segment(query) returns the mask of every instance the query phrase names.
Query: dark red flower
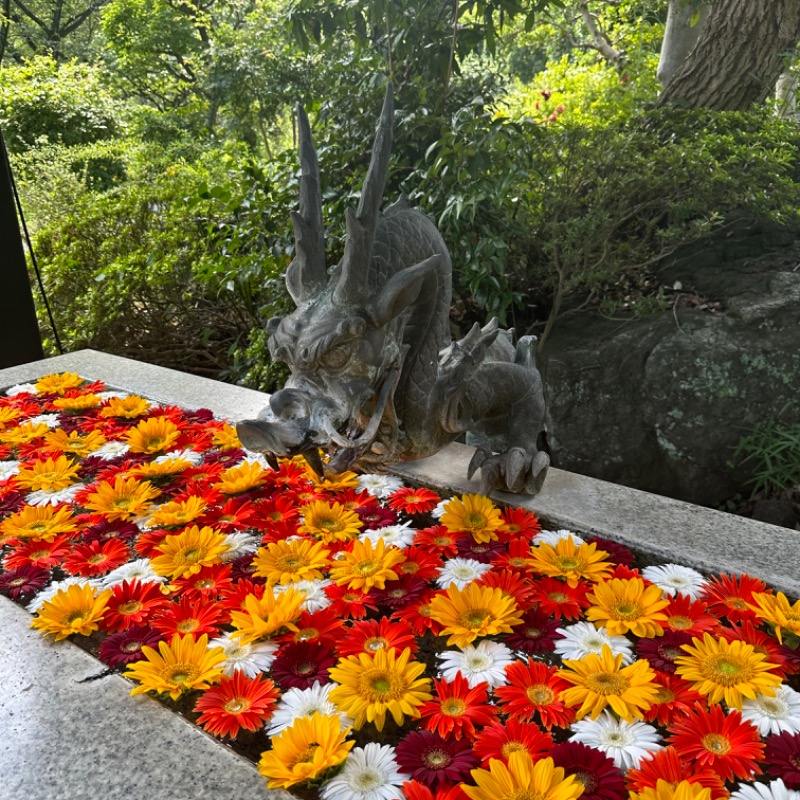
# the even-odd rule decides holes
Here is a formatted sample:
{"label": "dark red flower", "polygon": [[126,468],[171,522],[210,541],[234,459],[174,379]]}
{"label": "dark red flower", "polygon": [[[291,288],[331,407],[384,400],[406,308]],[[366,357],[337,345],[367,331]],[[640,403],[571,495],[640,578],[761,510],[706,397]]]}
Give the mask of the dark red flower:
{"label": "dark red flower", "polygon": [[518,650],[530,655],[540,655],[554,651],[555,645],[556,631],[559,625],[559,620],[548,615],[540,608],[532,607],[522,615],[522,623],[514,627],[512,633],[507,636],[505,642],[512,650]]}
{"label": "dark red flower", "polygon": [[398,579],[387,583],[384,589],[374,589],[371,594],[376,603],[383,608],[392,610],[403,607],[418,600],[427,589],[427,585],[425,581],[415,575],[405,574]]}
{"label": "dark red flower", "polygon": [[363,530],[372,530],[383,527],[396,524],[398,520],[398,515],[394,510],[377,505],[368,505],[355,509],[356,513],[363,523]]}
{"label": "dark red flower", "polygon": [[490,563],[506,550],[503,543],[499,541],[478,542],[470,536],[458,540],[457,545],[457,556],[476,560],[482,563]]}
{"label": "dark red flower", "polygon": [[337,660],[332,648],[326,644],[318,641],[288,643],[281,647],[272,666],[273,676],[283,691],[293,688],[303,689],[312,687],[316,681],[323,684],[329,680],[328,673]]}
{"label": "dark red flower", "polygon": [[467,738],[457,739],[450,738],[446,739],[430,731],[415,731],[410,733],[397,744],[395,754],[396,760],[401,769],[411,774],[412,778],[434,790],[451,787],[468,779],[470,771],[478,766],[479,760],[472,747],[472,743]]}
{"label": "dark red flower", "polygon": [[23,595],[35,593],[46,586],[50,579],[50,571],[41,567],[33,566],[22,566],[13,570],[0,574],[0,593],[12,599],[16,599]]}
{"label": "dark red flower", "polygon": [[136,626],[122,632],[110,635],[100,644],[99,653],[100,659],[111,667],[123,666],[143,659],[142,646],[148,646],[157,650],[158,642],[163,639],[159,633],[144,627]]}
{"label": "dark red flower", "polygon": [[580,742],[567,741],[555,745],[549,754],[553,759],[555,766],[563,768],[565,772],[565,778],[573,774],[577,781],[584,786],[582,800],[625,800],[627,792],[621,771],[616,767],[613,760],[598,750]]}
{"label": "dark red flower", "polygon": [[656,671],[674,674],[676,670],[674,659],[680,656],[685,656],[686,652],[681,649],[682,644],[692,644],[692,636],[683,632],[670,630],[666,630],[663,636],[647,639],[639,639],[636,646],[638,658],[647,660]]}
{"label": "dark red flower", "polygon": [[766,740],[765,759],[769,775],[782,779],[789,789],[800,789],[800,733],[784,732],[780,734],[769,736]]}
{"label": "dark red flower", "polygon": [[127,543],[132,542],[140,533],[139,528],[133,523],[120,520],[114,521],[104,520],[92,525],[84,530],[83,539],[84,544],[88,544],[94,541],[104,541],[115,539]]}
{"label": "dark red flower", "polygon": [[605,560],[609,561],[615,564],[627,567],[632,567],[634,560],[634,555],[627,547],[614,541],[605,538],[594,536],[584,538],[586,542],[592,544],[596,544],[598,549],[605,550],[608,554]]}

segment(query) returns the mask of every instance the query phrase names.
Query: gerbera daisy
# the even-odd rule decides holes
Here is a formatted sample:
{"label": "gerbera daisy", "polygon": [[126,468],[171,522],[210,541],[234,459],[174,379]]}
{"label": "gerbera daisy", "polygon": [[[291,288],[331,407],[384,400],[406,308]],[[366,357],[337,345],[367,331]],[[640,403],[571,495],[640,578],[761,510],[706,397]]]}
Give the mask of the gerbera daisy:
{"label": "gerbera daisy", "polygon": [[245,611],[231,611],[231,625],[237,630],[233,633],[244,644],[272,637],[286,627],[293,628],[293,622],[300,615],[305,593],[290,586],[285,592],[279,593],[266,589],[260,598],[252,594],[245,596]]}
{"label": "gerbera daisy", "polygon": [[520,574],[528,573],[531,569],[529,559],[531,546],[528,540],[521,538],[514,538],[506,543],[503,549],[492,557],[492,564],[495,568],[500,569],[512,570]]}
{"label": "gerbera daisy", "polygon": [[90,510],[101,514],[109,520],[125,520],[145,514],[153,501],[161,492],[147,481],[142,482],[134,478],[126,478],[119,476],[114,479],[113,485],[110,481],[104,480],[94,485],[83,501],[83,505]]}
{"label": "gerbera daisy", "polygon": [[676,785],[683,780],[709,789],[713,800],[723,800],[728,797],[728,792],[720,776],[709,768],[699,768],[696,764],[682,760],[674,747],[668,746],[643,758],[638,767],[627,771],[625,778],[630,792],[642,792],[646,789],[656,787],[659,780],[665,780]]}
{"label": "gerbera daisy", "polygon": [[35,593],[44,587],[50,581],[50,571],[41,567],[26,565],[0,574],[0,593],[12,599],[17,599],[24,595]]}
{"label": "gerbera daisy", "polygon": [[[427,592],[427,585],[425,581],[415,575],[401,574],[398,580],[389,582],[384,589],[372,589],[370,593],[377,604],[388,611],[408,606],[421,598]],[[397,571],[401,573],[401,568],[405,562],[397,566]]]}
{"label": "gerbera daisy", "polygon": [[663,635],[650,639],[640,639],[636,645],[636,650],[639,657],[647,660],[655,670],[672,674],[676,671],[675,659],[684,655],[683,645],[691,644],[692,637],[684,632],[667,630]]}
{"label": "gerbera daisy", "polygon": [[43,489],[50,490],[56,490],[66,488],[78,480],[77,475],[80,465],[65,455],[61,455],[56,458],[51,457],[35,461],[26,466],[22,466],[14,477],[14,482],[17,487],[30,491]]}
{"label": "gerbera daisy", "polygon": [[581,800],[625,800],[627,793],[621,771],[615,765],[612,759],[597,750],[577,741],[566,741],[555,745],[549,754],[553,759],[555,766],[563,768],[566,776],[572,775],[584,788]]}
{"label": "gerbera daisy", "polygon": [[565,705],[561,698],[563,693],[569,689],[569,683],[560,677],[558,669],[528,658],[527,662],[515,661],[506,667],[507,685],[497,687],[494,692],[503,713],[525,721],[530,721],[537,717],[542,726],[549,730],[554,726],[567,727],[575,717],[574,712]]}
{"label": "gerbera daisy", "polygon": [[340,709],[353,717],[356,729],[361,728],[365,722],[373,723],[378,731],[382,730],[387,712],[391,714],[396,724],[401,725],[406,715],[416,719],[420,716],[419,707],[431,699],[429,678],[421,677],[425,670],[425,663],[410,661],[411,651],[407,649],[398,655],[394,650],[377,650],[373,656],[363,653],[340,660],[330,671],[330,678],[339,684],[331,693],[330,698]]}
{"label": "gerbera daisy", "polygon": [[547,544],[555,547],[558,543],[572,541],[577,546],[585,543],[585,539],[580,536],[576,533],[567,529],[561,529],[557,530],[541,530],[533,539],[533,545]]}
{"label": "gerbera daisy", "polygon": [[12,446],[26,444],[42,437],[48,432],[49,429],[46,423],[25,423],[17,426],[8,428],[4,430],[0,430],[0,442]]}
{"label": "gerbera daisy", "polygon": [[249,576],[240,575],[235,577],[233,570],[235,565],[231,565],[231,573],[234,579],[231,586],[223,590],[220,600],[220,604],[229,611],[235,610],[242,611],[245,609],[246,601],[248,596],[252,595],[259,600],[263,597],[266,586],[262,583],[254,583]]}
{"label": "gerbera daisy", "polygon": [[90,409],[96,408],[103,402],[101,397],[94,393],[81,394],[68,392],[63,397],[52,400],[51,407],[60,411],[71,413],[76,413]]}
{"label": "gerbera daisy", "polygon": [[342,771],[324,785],[321,791],[321,800],[404,800],[406,794],[399,788],[407,778],[399,769],[392,746],[369,742],[363,748],[357,747],[351,751]]}
{"label": "gerbera daisy", "polygon": [[272,749],[263,753],[258,765],[259,772],[267,778],[269,789],[286,788],[315,779],[331,768],[343,762],[355,744],[355,740],[345,741],[348,731],[341,732],[339,716],[326,716],[316,713],[309,717],[298,718],[294,723],[272,739]]}
{"label": "gerbera daisy", "polygon": [[452,585],[445,592],[434,597],[430,604],[431,617],[443,626],[440,635],[449,635],[448,645],[455,644],[462,648],[477,638],[511,632],[512,628],[522,622],[522,618],[517,616],[518,608],[517,603],[498,589],[471,584],[462,590]]}
{"label": "gerbera daisy", "polygon": [[475,494],[466,494],[459,497],[454,497],[443,504],[444,512],[441,517],[440,524],[450,531],[470,534],[476,542],[485,542],[497,539],[497,530],[503,526],[504,522],[500,511],[487,496]]}
{"label": "gerbera daisy", "polygon": [[791,789],[800,789],[800,734],[785,732],[767,737],[764,758],[769,775],[778,775]]}
{"label": "gerbera daisy", "polygon": [[417,642],[412,631],[407,623],[401,622],[391,622],[387,617],[382,617],[378,620],[372,619],[354,623],[347,631],[346,636],[340,638],[336,646],[336,650],[339,657],[345,657],[362,653],[373,653],[382,649],[393,649],[400,652],[409,647],[412,657],[417,653]]}
{"label": "gerbera daisy", "polygon": [[104,519],[83,529],[83,543],[89,543],[93,541],[98,541],[102,542],[112,540],[116,540],[127,543],[131,542],[139,535],[140,531],[136,525],[130,522],[124,522],[120,521],[112,522]]}
{"label": "gerbera daisy", "polygon": [[611,637],[603,626],[597,627],[591,623],[585,622],[578,622],[556,630],[560,637],[555,640],[554,648],[556,653],[564,659],[581,659],[590,654],[601,655],[604,646],[608,647],[614,656],[621,655],[623,664],[629,664],[633,662],[632,643],[624,636],[616,635]]}
{"label": "gerbera daisy", "polygon": [[4,568],[10,570],[28,566],[47,569],[60,564],[62,560],[70,551],[70,544],[67,536],[61,535],[53,538],[48,541],[41,539],[35,539],[23,542],[12,548],[5,557],[3,561]]}
{"label": "gerbera daisy", "polygon": [[124,666],[143,659],[142,646],[155,647],[161,639],[159,634],[145,627],[135,626],[125,631],[113,634],[105,638],[99,647],[99,658],[111,667]]}
{"label": "gerbera daisy", "polygon": [[252,560],[258,550],[259,544],[259,540],[257,536],[246,531],[235,531],[231,533],[223,534],[225,546],[225,550],[220,555],[220,560],[225,563],[231,563],[240,559],[246,558],[250,561],[251,575],[254,568],[252,565]]}
{"label": "gerbera daisy", "polygon": [[269,472],[258,462],[246,460],[240,464],[226,469],[214,485],[215,490],[227,495],[237,495],[263,486],[267,481]]}
{"label": "gerbera daisy", "polygon": [[291,642],[281,646],[272,665],[272,674],[283,691],[293,688],[303,689],[312,687],[315,683],[323,683],[327,681],[331,669],[336,662],[337,658],[331,645],[319,640],[309,641]]}
{"label": "gerbera daisy", "polygon": [[429,489],[421,487],[417,488],[404,487],[392,493],[387,499],[389,506],[394,509],[412,515],[426,513],[432,510],[441,499],[437,493]]}
{"label": "gerbera daisy", "polygon": [[312,612],[304,610],[293,624],[296,630],[288,632],[282,637],[281,641],[311,641],[318,640],[334,646],[340,641],[343,634],[348,633],[350,629],[344,629],[344,620],[329,606],[323,609]]}
{"label": "gerbera daisy", "polygon": [[192,576],[173,579],[172,584],[181,596],[193,600],[213,601],[219,598],[222,593],[233,586],[231,575],[231,566],[227,564],[214,564],[203,568]]}
{"label": "gerbera daisy", "polygon": [[444,738],[433,732],[426,730],[408,733],[396,746],[396,758],[399,766],[413,778],[434,790],[441,788],[447,788],[468,779],[470,771],[478,766],[479,760],[473,749],[469,739]]}
{"label": "gerbera daisy", "polygon": [[459,672],[465,677],[471,689],[484,681],[492,689],[507,684],[506,667],[515,660],[512,651],[503,644],[486,639],[475,645],[470,645],[462,650],[452,650],[443,652],[438,655],[442,675],[445,680],[452,681]]}
{"label": "gerbera daisy", "polygon": [[572,536],[566,539],[561,539],[553,545],[544,542],[531,549],[530,564],[534,571],[546,576],[562,578],[573,588],[583,581],[597,582],[603,580],[611,570],[612,564],[606,560],[607,552],[598,549],[596,545],[585,543],[577,544]]}
{"label": "gerbera daisy", "polygon": [[413,544],[419,547],[448,558],[455,556],[457,553],[457,542],[467,534],[465,534],[449,531],[443,526],[431,526],[417,531],[414,536]]}
{"label": "gerbera daisy", "polygon": [[187,577],[196,574],[204,567],[219,562],[223,553],[228,549],[225,536],[212,528],[193,525],[177,534],[168,536],[155,548],[159,555],[151,559],[151,567],[159,574],[170,578]]}
{"label": "gerbera daisy", "polygon": [[357,514],[363,525],[364,531],[372,530],[394,524],[398,521],[398,517],[395,511],[376,504],[357,507],[353,509]]}
{"label": "gerbera daisy", "polygon": [[185,526],[201,517],[207,508],[208,504],[204,497],[193,495],[180,500],[173,500],[156,507],[148,516],[147,525],[151,527],[164,527],[164,528]]}
{"label": "gerbera daisy", "polygon": [[299,532],[313,536],[325,544],[337,541],[346,541],[354,538],[362,528],[362,524],[356,513],[335,502],[331,504],[324,501],[319,500],[302,507],[301,511],[303,522],[298,528]]}
{"label": "gerbera daisy", "polygon": [[701,600],[692,600],[687,594],[678,594],[670,600],[669,605],[663,610],[667,618],[664,627],[673,630],[685,631],[693,636],[700,636],[707,632],[718,636],[719,620],[708,612],[707,604]]}
{"label": "gerbera daisy", "polygon": [[630,549],[619,543],[609,539],[597,536],[588,536],[584,539],[589,543],[595,543],[599,548],[608,552],[608,560],[617,565],[627,567],[631,567],[634,562],[634,555]]}
{"label": "gerbera daisy", "polygon": [[523,652],[528,655],[542,655],[554,652],[558,620],[549,616],[539,607],[534,606],[525,612],[522,617],[522,621],[505,639],[506,644],[514,650]]}
{"label": "gerbera daisy", "polygon": [[253,561],[255,576],[266,578],[269,585],[279,583],[284,585],[307,579],[320,579],[330,564],[330,550],[326,549],[322,543],[297,538],[291,541],[269,542],[266,547],[258,550]]}
{"label": "gerbera daisy", "polygon": [[165,416],[157,416],[143,420],[125,434],[124,439],[132,452],[152,454],[167,452],[176,443],[180,436],[180,431],[176,424]]}
{"label": "gerbera daisy", "polygon": [[301,609],[306,611],[313,612],[327,608],[330,604],[330,600],[326,592],[328,586],[332,585],[331,580],[302,580],[290,585],[285,585],[277,584],[273,587],[273,591],[278,594],[293,588],[304,596],[301,605]]}
{"label": "gerbera daisy", "polygon": [[385,499],[403,486],[402,480],[396,476],[380,474],[372,474],[366,473],[358,476],[357,481],[357,485],[360,490],[365,491],[378,498]]}
{"label": "gerbera daisy", "polygon": [[699,598],[707,582],[702,574],[691,568],[676,564],[665,564],[667,565],[651,566],[645,567],[642,572],[642,577],[660,587],[665,595],[673,596],[677,594],[687,596],[693,601]]}
{"label": "gerbera daisy", "polygon": [[52,373],[47,375],[36,381],[35,386],[36,391],[42,394],[54,394],[63,395],[68,389],[77,388],[84,384],[84,380],[76,373],[65,372],[61,373]]}
{"label": "gerbera daisy", "polygon": [[455,557],[447,560],[439,571],[435,583],[441,588],[446,589],[452,585],[462,590],[468,585],[492,569],[491,565],[472,559]]}
{"label": "gerbera daisy", "polygon": [[131,419],[141,416],[149,410],[151,406],[150,402],[144,398],[137,395],[129,395],[124,397],[113,397],[109,398],[107,403],[100,411],[101,417],[116,417],[126,419]]}
{"label": "gerbera daisy", "polygon": [[376,611],[377,607],[370,594],[359,591],[351,590],[342,586],[330,585],[325,590],[331,602],[331,608],[335,609],[337,614],[346,619],[360,619],[366,616],[368,611]]}
{"label": "gerbera daisy", "polygon": [[450,681],[434,678],[434,699],[425,703],[420,709],[422,724],[426,729],[433,731],[444,737],[454,737],[458,739],[465,735],[470,739],[474,738],[476,725],[482,727],[492,723],[498,711],[495,705],[490,704],[487,690],[489,685],[481,683],[471,689],[466,679],[459,673]]}
{"label": "gerbera daisy", "polygon": [[122,631],[132,626],[138,626],[145,622],[152,614],[165,606],[169,601],[162,591],[160,584],[153,582],[142,582],[135,579],[116,584],[111,591],[111,595],[108,601],[108,609],[103,628],[112,633]]}
{"label": "gerbera daisy", "polygon": [[762,737],[783,732],[800,733],[800,693],[785,684],[777,687],[774,696],[758,695],[753,699],[744,700],[741,711],[743,719],[755,725]]}
{"label": "gerbera daisy", "polygon": [[219,637],[210,640],[209,647],[221,647],[226,658],[220,665],[225,675],[232,676],[234,672],[239,671],[252,678],[261,672],[265,672],[270,669],[280,646],[276,641],[266,641],[250,644],[242,644],[238,639],[228,632]]}
{"label": "gerbera daisy", "polygon": [[795,791],[787,787],[783,780],[779,778],[766,784],[761,783],[750,785],[740,785],[739,789],[730,794],[731,800],[800,800],[800,792]]}
{"label": "gerbera daisy", "polygon": [[31,621],[31,627],[39,630],[45,635],[52,635],[57,642],[72,634],[87,636],[97,630],[106,612],[106,607],[111,594],[110,589],[95,593],[91,586],[73,584],[55,594],[52,599],[44,601],[38,611],[38,615]]}
{"label": "gerbera daisy", "polygon": [[689,683],[669,673],[657,671],[655,681],[658,694],[651,707],[645,714],[644,719],[648,722],[656,722],[667,727],[677,714],[690,710],[696,702],[703,700],[702,695],[695,691]]}
{"label": "gerbera daisy", "polygon": [[299,689],[293,688],[283,693],[267,727],[268,735],[273,736],[291,726],[298,718],[311,716],[315,713],[338,717],[341,730],[349,729],[352,725],[352,719],[338,709],[330,700],[329,696],[334,687],[332,683],[321,684],[317,683],[306,689]]}
{"label": "gerbera daisy", "polygon": [[219,684],[206,690],[195,704],[194,711],[200,714],[196,723],[213,735],[220,737],[228,736],[234,740],[242,728],[252,731],[258,730],[271,716],[279,695],[274,683],[261,675],[250,678],[237,670],[231,677],[221,676]]}
{"label": "gerbera daisy", "polygon": [[797,651],[793,650],[785,645],[779,644],[774,636],[761,630],[749,620],[730,626],[721,626],[716,633],[729,642],[741,641],[752,646],[756,652],[764,655],[767,661],[776,665],[774,671],[780,675],[791,674],[793,670],[791,665],[795,659]]}
{"label": "gerbera daisy", "polygon": [[181,635],[192,634],[196,637],[205,634],[212,637],[218,635],[226,611],[214,603],[202,600],[192,600],[183,596],[179,602],[172,602],[158,610],[151,618],[150,624],[153,629],[159,631],[165,639],[169,639],[173,634],[177,633]]}
{"label": "gerbera daisy", "polygon": [[568,586],[564,581],[547,577],[543,577],[531,583],[532,590],[531,601],[538,604],[539,608],[547,615],[569,620],[578,620],[582,618],[584,610],[589,607],[590,603],[587,598],[589,585],[583,584],[573,587]]}
{"label": "gerbera daisy", "polygon": [[572,734],[569,740],[581,742],[605,754],[614,761],[615,766],[622,770],[638,767],[642,759],[663,747],[660,741],[661,737],[655,727],[639,721],[629,722],[617,718],[606,709],[596,720],[584,719],[576,722],[571,726]]}
{"label": "gerbera daisy", "polygon": [[156,581],[154,582],[165,583],[166,579],[155,572],[152,568],[149,559],[144,558],[135,560],[121,566],[112,571],[107,575],[100,579],[104,588],[111,587],[126,580],[131,580],[135,579],[145,582]]}
{"label": "gerbera daisy", "polygon": [[205,515],[198,520],[198,524],[206,524],[226,533],[245,530],[253,528],[259,512],[254,502],[244,498],[229,498],[223,505],[208,510]]}
{"label": "gerbera daisy", "polygon": [[537,534],[541,531],[540,523],[534,512],[528,510],[523,508],[506,507],[501,510],[501,514],[503,519],[502,532],[523,538],[528,539]]}
{"label": "gerbera daisy", "polygon": [[513,716],[503,721],[495,721],[478,732],[474,741],[474,747],[476,754],[480,757],[483,764],[487,764],[493,759],[501,759],[507,761],[511,753],[519,751],[527,752],[533,760],[538,760],[541,756],[549,753],[553,745],[553,738],[551,734],[543,732],[536,723],[525,723]]}
{"label": "gerbera daisy", "polygon": [[103,575],[127,562],[130,557],[130,551],[124,543],[114,539],[103,542],[95,541],[88,544],[76,544],[69,556],[63,561],[63,569],[70,574],[91,577]]}
{"label": "gerbera daisy", "polygon": [[756,620],[756,614],[750,606],[754,603],[753,594],[765,592],[766,584],[760,580],[747,575],[738,576],[723,574],[708,579],[701,594],[701,599],[708,603],[710,611],[720,616],[726,616],[731,623]]}
{"label": "gerbera daisy", "polygon": [[791,605],[783,593],[779,592],[775,595],[763,592],[753,592],[753,599],[754,603],[749,606],[756,614],[758,618],[775,626],[775,635],[782,644],[782,633],[784,629],[796,636],[800,636],[800,599]]}
{"label": "gerbera daisy", "polygon": [[702,640],[694,638],[692,644],[682,647],[686,654],[675,659],[677,675],[693,683],[693,687],[703,695],[707,695],[710,703],[719,703],[724,700],[729,708],[741,709],[743,698],[754,699],[759,693],[773,697],[776,689],[781,683],[781,678],[772,671],[776,666],[767,661],[764,655],[756,652],[752,646],[740,641],[729,642],[724,639],[716,639],[706,632]]}
{"label": "gerbera daisy", "polygon": [[70,454],[83,459],[91,454],[105,452],[101,449],[106,445],[106,439],[98,430],[91,430],[84,435],[76,431],[67,432],[62,428],[47,432],[44,437],[44,443],[48,449]]}
{"label": "gerbera daisy", "polygon": [[365,530],[359,535],[358,539],[363,542],[368,540],[375,544],[379,541],[383,541],[386,546],[390,546],[401,549],[404,549],[412,544],[415,532],[410,526],[411,522],[401,524],[387,525],[370,530]]}
{"label": "gerbera daisy", "polygon": [[679,720],[674,720],[668,732],[668,740],[676,749],[682,759],[693,760],[700,766],[707,766],[726,780],[750,778],[761,771],[757,763],[763,760],[764,746],[755,727],[751,723],[743,721],[741,712],[732,709],[727,716],[720,705],[713,705],[709,710],[698,703],[692,711],[688,712]]}
{"label": "gerbera daisy", "polygon": [[536,800],[575,800],[584,792],[584,787],[573,775],[566,777],[563,768],[555,767],[552,757],[543,758],[534,763],[528,754],[521,751],[510,753],[507,764],[500,760],[490,761],[488,770],[480,769],[472,770],[472,778],[477,786],[462,785],[462,791],[472,800],[517,800],[517,798],[536,798]]}
{"label": "gerbera daisy", "polygon": [[143,660],[130,664],[124,675],[141,684],[131,689],[131,695],[141,694],[151,691],[168,694],[174,701],[183,693],[195,689],[205,689],[219,680],[222,674],[221,664],[226,658],[221,648],[208,648],[208,636],[203,635],[196,641],[193,635],[181,636],[176,633],[168,644],[162,641],[158,643],[159,652],[148,646],[142,646]]}
{"label": "gerbera daisy", "polygon": [[681,781],[675,784],[659,778],[655,787],[647,787],[641,793],[630,793],[629,800],[711,800],[710,790],[690,781]]}
{"label": "gerbera daisy", "polygon": [[586,620],[604,625],[611,636],[630,632],[641,638],[650,638],[664,634],[662,624],[667,620],[663,610],[670,602],[663,595],[662,589],[654,585],[646,585],[642,579],[636,578],[628,580],[615,579],[597,583],[587,598],[592,604],[586,611]]}
{"label": "gerbera daisy", "polygon": [[26,505],[18,512],[13,513],[0,522],[0,545],[12,539],[34,539],[51,542],[60,534],[66,534],[74,532],[78,527],[70,508],[66,506],[34,506]]}
{"label": "gerbera daisy", "polygon": [[479,542],[470,537],[464,537],[457,542],[457,556],[475,559],[483,563],[493,563],[497,556],[505,551],[505,544],[499,541]]}
{"label": "gerbera daisy", "polygon": [[333,564],[329,574],[331,579],[341,585],[346,585],[348,589],[358,589],[368,592],[372,587],[385,588],[386,581],[397,580],[399,576],[393,568],[406,559],[402,550],[392,547],[387,547],[381,538],[374,547],[371,541],[354,541],[349,551],[341,551],[340,556]]}

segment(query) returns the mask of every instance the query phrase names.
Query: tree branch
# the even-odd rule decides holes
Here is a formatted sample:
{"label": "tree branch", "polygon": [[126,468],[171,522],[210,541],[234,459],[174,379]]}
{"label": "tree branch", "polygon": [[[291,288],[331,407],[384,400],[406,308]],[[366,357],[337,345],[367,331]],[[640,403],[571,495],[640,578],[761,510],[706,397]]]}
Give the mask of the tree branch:
{"label": "tree branch", "polygon": [[624,58],[623,54],[612,46],[610,41],[603,31],[601,31],[597,23],[596,17],[590,11],[588,7],[589,0],[580,0],[579,7],[583,21],[591,37],[594,46],[606,59],[610,63],[619,69],[624,65]]}

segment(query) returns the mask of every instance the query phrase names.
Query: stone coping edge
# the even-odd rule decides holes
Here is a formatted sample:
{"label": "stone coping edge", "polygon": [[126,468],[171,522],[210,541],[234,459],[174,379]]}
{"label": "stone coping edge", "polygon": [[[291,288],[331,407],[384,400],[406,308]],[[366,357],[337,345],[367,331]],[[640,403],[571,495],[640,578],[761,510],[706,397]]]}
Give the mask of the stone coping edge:
{"label": "stone coping edge", "polygon": [[[498,502],[526,507],[535,511],[550,526],[606,537],[664,561],[682,564],[707,572],[748,573],[792,597],[800,597],[800,532],[783,528],[561,470],[551,468],[541,493],[534,498],[498,492],[491,495]],[[268,394],[92,350],[80,351],[0,370],[0,388],[31,381],[51,372],[73,371],[88,379],[99,379],[112,386],[160,401],[190,408],[208,408],[217,415],[233,420],[255,416],[267,403]],[[479,491],[478,481],[466,479],[466,469],[474,449],[455,443],[428,459],[400,464],[393,471],[399,476],[437,489],[459,493]]]}

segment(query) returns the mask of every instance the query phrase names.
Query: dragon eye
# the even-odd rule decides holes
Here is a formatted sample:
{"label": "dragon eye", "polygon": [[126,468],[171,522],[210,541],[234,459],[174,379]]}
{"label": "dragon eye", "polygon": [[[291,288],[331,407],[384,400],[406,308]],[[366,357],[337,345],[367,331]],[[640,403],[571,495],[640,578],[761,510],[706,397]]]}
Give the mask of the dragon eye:
{"label": "dragon eye", "polygon": [[324,367],[338,369],[344,366],[349,361],[350,355],[350,348],[343,346],[339,346],[331,349],[324,354],[321,360]]}

